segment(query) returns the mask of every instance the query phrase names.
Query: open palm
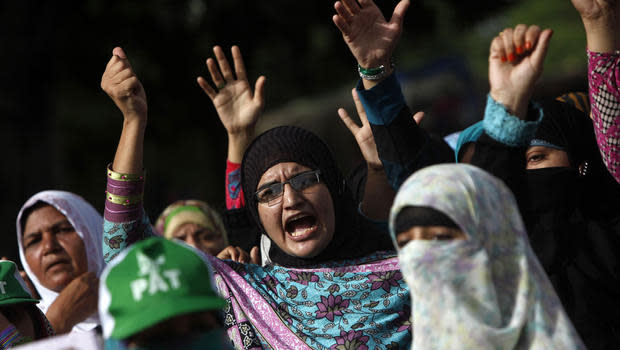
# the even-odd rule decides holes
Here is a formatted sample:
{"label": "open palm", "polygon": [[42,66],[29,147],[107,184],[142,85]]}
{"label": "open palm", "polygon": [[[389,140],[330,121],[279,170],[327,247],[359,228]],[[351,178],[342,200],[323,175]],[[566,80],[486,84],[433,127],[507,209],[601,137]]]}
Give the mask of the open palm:
{"label": "open palm", "polygon": [[257,79],[254,92],[249,84],[240,50],[236,45],[231,48],[235,70],[234,74],[221,48],[217,45],[214,50],[218,63],[210,57],[206,62],[214,85],[219,88],[216,92],[203,77],[199,77],[197,81],[203,90],[211,99],[221,121],[229,135],[244,134],[252,134],[256,123],[264,105],[264,84],[266,79],[263,75]]}
{"label": "open palm", "polygon": [[253,129],[257,121],[263,106],[263,101],[256,98],[253,93],[247,80],[237,80],[226,84],[223,89],[221,89],[212,101],[220,119],[226,130],[231,134],[237,134],[249,129]]}
{"label": "open palm", "polygon": [[394,10],[391,20],[387,22],[380,10],[371,0],[359,0],[359,6],[355,0],[344,0],[336,2],[335,7],[338,14],[333,16],[333,21],[340,30],[346,43],[359,64],[366,68],[375,67],[379,65],[388,63],[395,48],[402,31],[402,23],[405,12],[409,5],[409,0],[401,0]]}

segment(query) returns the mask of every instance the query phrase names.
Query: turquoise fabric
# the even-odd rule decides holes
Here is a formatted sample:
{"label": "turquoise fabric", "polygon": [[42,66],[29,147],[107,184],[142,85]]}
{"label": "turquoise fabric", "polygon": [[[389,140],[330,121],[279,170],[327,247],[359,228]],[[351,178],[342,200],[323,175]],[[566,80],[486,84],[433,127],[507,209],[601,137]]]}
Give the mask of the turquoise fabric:
{"label": "turquoise fabric", "polygon": [[527,147],[535,133],[538,125],[543,116],[542,108],[537,104],[533,102],[530,105],[530,113],[536,113],[536,121],[524,121],[511,114],[507,111],[506,107],[496,101],[489,95],[488,95],[483,122],[484,131],[491,137],[499,142],[512,147]]}
{"label": "turquoise fabric", "polygon": [[388,125],[397,117],[402,108],[406,106],[405,100],[401,90],[400,84],[394,72],[383,81],[369,90],[365,89],[361,79],[358,83],[356,88],[361,101],[367,114],[368,121],[372,124],[377,125]]}
{"label": "turquoise fabric", "polygon": [[[365,258],[324,264],[311,268],[298,269],[271,265],[265,267],[220,260],[206,254],[214,274],[215,283],[219,293],[228,303],[223,315],[226,332],[236,348],[278,349],[285,348],[316,349],[344,349],[407,348],[411,345],[410,301],[408,288],[399,269],[398,260],[393,252],[374,254]],[[122,223],[104,222],[105,257],[110,258],[117,255],[123,247],[145,237],[153,236],[152,227],[144,214],[141,220]]]}
{"label": "turquoise fabric", "polygon": [[483,122],[479,121],[465,129],[460,133],[456,144],[455,151],[455,160],[458,164],[459,160],[458,158],[461,147],[464,145],[471,142],[476,142],[484,132]]}

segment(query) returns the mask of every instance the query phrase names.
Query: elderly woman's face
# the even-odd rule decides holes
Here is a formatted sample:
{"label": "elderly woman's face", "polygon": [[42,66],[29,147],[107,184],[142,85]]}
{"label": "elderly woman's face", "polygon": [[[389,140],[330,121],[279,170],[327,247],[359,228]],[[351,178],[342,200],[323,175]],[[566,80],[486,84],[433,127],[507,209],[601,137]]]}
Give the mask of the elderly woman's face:
{"label": "elderly woman's face", "polygon": [[88,267],[84,243],[66,217],[52,206],[47,205],[33,211],[26,220],[22,239],[26,260],[33,273],[44,287],[59,292],[75,278],[86,272]]}
{"label": "elderly woman's face", "polygon": [[222,233],[211,230],[195,223],[185,223],[180,226],[173,232],[172,237],[181,240],[190,245],[204,252],[215,256],[226,247],[226,242]]}
{"label": "elderly woman's face", "polygon": [[[258,203],[258,213],[262,224],[266,232],[274,243],[286,253],[292,256],[307,258],[316,256],[323,251],[332,240],[335,229],[335,216],[332,198],[327,186],[323,182],[310,185],[306,189],[296,190],[289,183],[285,184],[281,197],[270,202]],[[294,162],[278,163],[267,170],[262,176],[257,187],[259,190],[270,184],[284,182],[302,173],[314,170]]]}

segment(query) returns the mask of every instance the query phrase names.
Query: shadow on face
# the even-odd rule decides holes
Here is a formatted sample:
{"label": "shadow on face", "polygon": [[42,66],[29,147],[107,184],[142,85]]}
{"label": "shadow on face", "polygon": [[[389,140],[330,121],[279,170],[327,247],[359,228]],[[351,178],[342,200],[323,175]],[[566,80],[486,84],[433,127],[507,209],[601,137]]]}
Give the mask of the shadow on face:
{"label": "shadow on face", "polygon": [[570,167],[570,163],[567,152],[555,148],[543,146],[534,146],[528,148],[526,152],[526,169],[538,169],[554,167]]}
{"label": "shadow on face", "polygon": [[43,205],[30,213],[25,219],[22,240],[26,260],[33,273],[44,287],[59,292],[74,279],[89,270],[84,243],[67,218],[55,208],[49,205]]}
{"label": "shadow on face", "polygon": [[431,240],[440,241],[463,240],[467,239],[465,233],[461,230],[456,228],[444,226],[413,226],[405,231],[401,232],[396,235],[396,239],[398,247],[401,248],[411,241],[414,240]]}
{"label": "shadow on face", "polygon": [[[258,213],[265,231],[274,243],[288,255],[307,258],[314,257],[321,253],[332,240],[335,229],[335,217],[333,201],[327,186],[322,182],[315,182],[310,175],[307,180],[295,182],[296,189],[288,182],[281,187],[281,194],[276,195],[270,192],[269,201],[258,201]],[[294,162],[287,162],[274,165],[263,174],[257,186],[257,192],[267,188],[277,192],[277,188],[269,187],[272,185],[282,183],[295,177],[314,170]]]}
{"label": "shadow on face", "polygon": [[173,232],[172,237],[181,240],[190,245],[204,252],[215,256],[225,248],[226,244],[223,234],[219,232],[213,231],[195,223],[185,223],[180,226]]}

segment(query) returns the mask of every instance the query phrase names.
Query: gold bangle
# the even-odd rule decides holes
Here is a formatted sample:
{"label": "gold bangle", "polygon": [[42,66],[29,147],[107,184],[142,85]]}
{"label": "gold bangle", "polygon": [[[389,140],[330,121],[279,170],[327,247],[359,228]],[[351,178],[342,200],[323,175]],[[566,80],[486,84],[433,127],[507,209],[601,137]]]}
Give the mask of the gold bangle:
{"label": "gold bangle", "polygon": [[111,163],[107,168],[107,173],[108,177],[114,180],[121,181],[143,181],[144,179],[144,172],[141,174],[128,174],[120,173],[116,172],[111,169]]}
{"label": "gold bangle", "polygon": [[106,200],[112,203],[117,204],[123,205],[125,206],[134,205],[142,202],[143,198],[143,194],[136,195],[130,196],[125,196],[117,195],[110,193],[106,190]]}

